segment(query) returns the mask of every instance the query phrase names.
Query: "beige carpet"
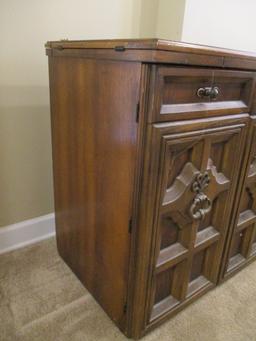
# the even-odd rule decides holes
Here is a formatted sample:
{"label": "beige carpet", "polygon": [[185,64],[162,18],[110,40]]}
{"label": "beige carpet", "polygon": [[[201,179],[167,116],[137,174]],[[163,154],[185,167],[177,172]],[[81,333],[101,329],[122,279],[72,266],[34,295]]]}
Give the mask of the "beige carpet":
{"label": "beige carpet", "polygon": [[[55,240],[51,239],[23,249],[0,256],[0,341],[14,340],[25,341],[84,341],[127,340],[124,337],[58,256],[56,251]],[[256,341],[256,262],[218,288],[212,291],[144,338],[145,341],[209,341],[213,340],[234,341]]]}

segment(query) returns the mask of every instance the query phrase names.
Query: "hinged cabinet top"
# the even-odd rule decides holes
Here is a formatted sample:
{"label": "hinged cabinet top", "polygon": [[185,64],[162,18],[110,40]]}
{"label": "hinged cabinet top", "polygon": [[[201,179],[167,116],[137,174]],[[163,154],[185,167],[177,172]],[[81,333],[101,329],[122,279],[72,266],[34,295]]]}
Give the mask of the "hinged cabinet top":
{"label": "hinged cabinet top", "polygon": [[151,39],[117,39],[95,40],[71,40],[65,39],[57,41],[50,41],[45,44],[47,49],[51,48],[74,49],[117,49],[123,47],[124,49],[147,50],[155,50],[170,51],[181,52],[198,53],[207,55],[230,56],[236,56],[256,59],[256,53],[247,51],[242,51],[224,48],[195,44],[188,43],[176,41],[153,38]]}
{"label": "hinged cabinet top", "polygon": [[212,66],[214,67],[256,70],[256,53],[252,52],[234,50],[208,46],[153,38],[155,39],[124,39],[102,40],[70,40],[66,39],[57,41],[50,41],[45,44],[47,56],[74,56],[94,58],[135,61],[148,62],[181,64],[186,65]]}

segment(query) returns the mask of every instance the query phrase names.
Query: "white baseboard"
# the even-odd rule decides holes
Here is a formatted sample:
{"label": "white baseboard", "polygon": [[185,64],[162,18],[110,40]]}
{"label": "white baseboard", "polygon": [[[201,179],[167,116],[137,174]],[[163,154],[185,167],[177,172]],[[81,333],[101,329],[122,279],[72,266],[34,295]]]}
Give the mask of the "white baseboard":
{"label": "white baseboard", "polygon": [[3,227],[0,227],[0,254],[1,254],[23,247],[40,241],[55,236],[55,220],[54,213],[49,214],[31,219],[17,223]]}

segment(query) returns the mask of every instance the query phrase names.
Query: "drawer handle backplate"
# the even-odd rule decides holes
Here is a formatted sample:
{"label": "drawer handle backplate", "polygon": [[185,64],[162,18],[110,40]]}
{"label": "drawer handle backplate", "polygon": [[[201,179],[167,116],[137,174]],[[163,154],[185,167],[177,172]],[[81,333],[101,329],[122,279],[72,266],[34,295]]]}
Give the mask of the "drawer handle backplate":
{"label": "drawer handle backplate", "polygon": [[209,213],[210,212],[212,207],[212,203],[211,199],[207,197],[207,195],[203,193],[203,190],[209,185],[210,179],[208,172],[207,171],[203,173],[199,173],[196,178],[192,185],[192,191],[196,193],[196,195],[194,199],[190,208],[190,214],[193,219],[198,220],[204,219],[205,215]]}
{"label": "drawer handle backplate", "polygon": [[220,92],[220,91],[219,87],[215,86],[213,87],[203,87],[198,89],[197,92],[197,96],[200,98],[205,98],[216,99],[218,96]]}

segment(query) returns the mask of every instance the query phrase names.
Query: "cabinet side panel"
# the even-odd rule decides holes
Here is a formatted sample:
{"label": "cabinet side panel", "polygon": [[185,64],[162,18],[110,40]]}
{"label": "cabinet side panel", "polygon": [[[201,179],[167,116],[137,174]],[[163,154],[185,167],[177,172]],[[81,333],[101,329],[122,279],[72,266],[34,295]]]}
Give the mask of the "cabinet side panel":
{"label": "cabinet side panel", "polygon": [[73,58],[49,57],[53,156],[55,201],[57,240],[58,249],[61,256],[114,321],[120,324],[123,318],[123,309],[126,299],[130,237],[128,226],[131,214],[137,133],[136,112],[137,102],[139,97],[140,63],[116,62]]}

